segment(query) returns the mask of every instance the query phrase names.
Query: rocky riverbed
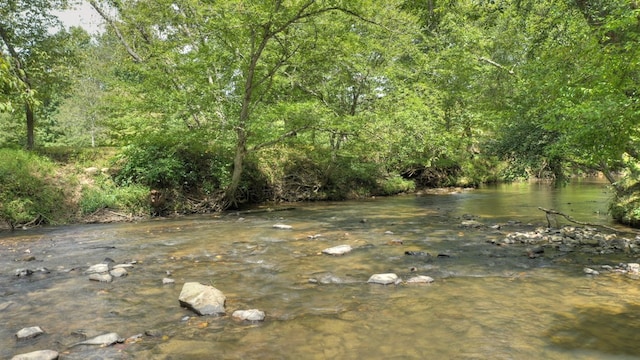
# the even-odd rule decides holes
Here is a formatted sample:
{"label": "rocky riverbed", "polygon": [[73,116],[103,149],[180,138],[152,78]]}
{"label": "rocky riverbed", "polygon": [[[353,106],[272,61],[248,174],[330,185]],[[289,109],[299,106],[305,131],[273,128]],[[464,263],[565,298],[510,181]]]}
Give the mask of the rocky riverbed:
{"label": "rocky riverbed", "polygon": [[[519,257],[526,261],[544,260],[558,263],[576,254],[578,261],[584,261],[583,276],[627,276],[635,279],[640,277],[640,265],[636,259],[640,251],[640,238],[624,236],[590,227],[565,226],[557,229],[532,226],[515,222],[498,224],[486,222],[471,216],[461,218],[457,226],[459,231],[485,238],[488,246],[477,253],[478,259],[505,257]],[[398,272],[386,272],[355,275],[339,276],[330,271],[306,278],[306,286],[341,285],[398,287],[407,286],[428,286],[450,276],[438,271],[429,272],[435,267],[426,266],[436,261],[455,262],[461,250],[447,249],[432,253],[427,249],[417,249],[389,229],[382,235],[388,240],[378,243],[350,241],[348,234],[337,239],[345,239],[341,244],[331,235],[324,236],[321,231],[313,231],[312,235],[299,234],[311,245],[326,238],[333,239],[331,245],[319,251],[312,250],[303,256],[316,256],[317,263],[328,259],[343,259],[346,263],[353,252],[374,252],[378,249],[397,248],[403,263],[414,264]],[[149,328],[142,332],[122,334],[110,329],[96,330],[104,327],[97,321],[95,329],[70,329],[65,334],[51,334],[45,324],[38,324],[35,317],[33,323],[26,323],[15,331],[15,346],[12,359],[38,359],[127,358],[127,349],[138,342],[169,336],[160,329]],[[24,281],[49,279],[53,282],[66,279],[70,276],[84,278],[88,287],[104,283],[117,288],[120,281],[135,281],[137,274],[145,271],[145,262],[133,259],[125,260],[106,257],[100,263],[80,265],[59,264],[54,268],[48,267],[48,257],[54,250],[45,250],[52,244],[42,243],[31,243],[29,248],[24,249],[25,244],[4,245],[3,256],[11,255],[16,268],[1,276],[14,278],[9,283],[18,286]],[[187,308],[192,314],[182,317],[181,321],[208,325],[207,317],[229,317],[237,321],[250,323],[283,320],[278,315],[270,316],[269,312],[255,307],[250,301],[234,299],[234,288],[220,289],[183,273],[179,279],[173,276],[174,269],[168,261],[162,274],[157,275],[156,287],[180,286],[180,295],[173,300],[176,313]],[[44,348],[23,353],[19,350],[28,346],[35,349],[40,339],[55,335],[59,340],[56,348]],[[17,307],[15,302],[0,300],[0,314],[13,311]],[[271,226],[275,231],[296,232],[296,226],[281,224]],[[229,298],[233,305],[231,311],[227,310]],[[96,309],[84,308],[78,311],[91,312]],[[252,255],[261,250],[251,247]],[[2,290],[5,296],[12,291]],[[619,261],[622,257],[628,261]]]}

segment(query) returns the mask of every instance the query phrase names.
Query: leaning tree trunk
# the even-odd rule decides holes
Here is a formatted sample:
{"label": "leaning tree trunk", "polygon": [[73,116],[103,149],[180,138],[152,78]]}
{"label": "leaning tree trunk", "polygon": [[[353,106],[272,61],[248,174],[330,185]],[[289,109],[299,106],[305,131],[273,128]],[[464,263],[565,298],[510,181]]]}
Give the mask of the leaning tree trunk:
{"label": "leaning tree trunk", "polygon": [[225,200],[226,204],[222,207],[233,206],[237,206],[237,190],[238,190],[244,169],[244,161],[247,154],[246,141],[247,143],[246,134],[244,129],[238,129],[237,132],[238,137],[234,159],[232,176],[230,184],[225,188]]}

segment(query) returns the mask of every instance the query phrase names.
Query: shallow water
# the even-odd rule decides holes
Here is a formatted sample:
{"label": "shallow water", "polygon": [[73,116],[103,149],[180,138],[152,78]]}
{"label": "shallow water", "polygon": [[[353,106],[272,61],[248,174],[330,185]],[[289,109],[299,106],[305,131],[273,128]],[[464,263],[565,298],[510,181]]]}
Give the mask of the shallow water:
{"label": "shallow water", "polygon": [[[128,224],[74,226],[0,234],[0,358],[45,348],[59,351],[63,359],[103,358],[108,359],[409,359],[640,359],[640,280],[612,274],[585,276],[582,267],[637,261],[625,254],[598,256],[546,251],[543,257],[530,259],[524,255],[524,246],[497,247],[489,241],[502,239],[509,231],[530,230],[547,222],[538,206],[564,211],[578,220],[612,225],[606,216],[607,188],[600,182],[583,182],[557,189],[538,184],[513,184],[443,195],[407,196],[338,203],[293,204],[296,209],[261,213],[197,216]],[[213,285],[227,296],[227,317],[200,317],[178,305],[178,297],[183,283],[191,281]],[[136,262],[127,277],[108,283],[90,282],[84,270],[108,257],[117,263]],[[136,342],[101,348],[70,346],[83,339],[79,334],[117,332],[122,338],[148,333]],[[379,286],[366,283],[371,274],[393,272],[405,280],[415,275],[430,275],[436,282],[426,285]],[[230,317],[234,309],[263,309],[268,317],[261,323],[240,322]],[[32,340],[16,341],[15,333],[23,327],[38,325],[47,333]],[[458,226],[468,213],[487,225],[502,224],[502,229],[468,229]],[[355,249],[350,254],[334,257],[321,254],[322,249],[347,243]],[[17,278],[16,269],[45,267],[51,271]],[[433,256],[405,256],[404,251],[426,251]],[[273,229],[275,223],[291,225],[291,230]],[[168,271],[175,285],[161,284]],[[35,256],[35,261],[18,261],[29,255]]]}

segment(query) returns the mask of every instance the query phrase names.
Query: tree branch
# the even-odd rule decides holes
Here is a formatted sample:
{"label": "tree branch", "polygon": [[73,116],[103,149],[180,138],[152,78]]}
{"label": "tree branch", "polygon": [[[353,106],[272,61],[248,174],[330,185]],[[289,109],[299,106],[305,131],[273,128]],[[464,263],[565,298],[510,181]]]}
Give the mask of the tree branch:
{"label": "tree branch", "polygon": [[507,71],[510,75],[514,75],[515,77],[515,71],[514,73],[513,69],[508,69],[504,66],[488,58],[484,57],[479,57],[477,61],[486,62],[502,70]]}
{"label": "tree branch", "polygon": [[88,0],[89,3],[98,13],[114,30],[118,38],[125,48],[127,52],[134,60],[134,61],[139,63],[143,61],[142,57],[138,55],[136,51],[131,47],[118,27],[113,19],[108,16],[99,6],[95,0]]}

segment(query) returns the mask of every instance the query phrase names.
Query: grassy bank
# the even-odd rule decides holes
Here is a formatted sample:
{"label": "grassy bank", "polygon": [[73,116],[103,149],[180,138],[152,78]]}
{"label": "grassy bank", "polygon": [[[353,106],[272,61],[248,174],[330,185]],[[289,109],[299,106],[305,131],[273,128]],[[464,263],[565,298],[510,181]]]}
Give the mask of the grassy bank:
{"label": "grassy bank", "polygon": [[[51,224],[121,221],[160,215],[218,212],[222,207],[219,201],[222,190],[229,179],[231,159],[221,150],[184,147],[183,143],[164,143],[156,139],[152,143],[118,149],[43,148],[33,152],[16,149],[0,149],[0,227],[11,228]],[[477,184],[479,180],[469,176],[470,172],[454,163],[427,168],[416,166],[409,171],[393,172],[379,165],[358,158],[340,157],[335,158],[311,149],[274,148],[253,154],[248,160],[242,186],[242,200],[244,204],[353,199],[374,196],[384,196],[413,191],[417,188]]]}

